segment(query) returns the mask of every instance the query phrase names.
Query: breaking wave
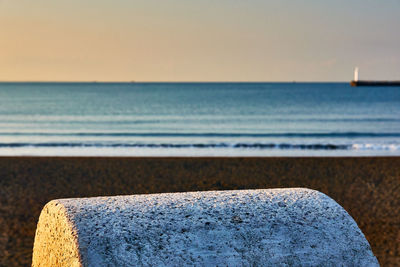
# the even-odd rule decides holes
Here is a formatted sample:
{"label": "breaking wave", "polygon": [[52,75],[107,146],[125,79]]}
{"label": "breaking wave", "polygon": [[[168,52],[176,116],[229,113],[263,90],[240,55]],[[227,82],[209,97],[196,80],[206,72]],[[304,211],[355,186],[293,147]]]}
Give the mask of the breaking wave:
{"label": "breaking wave", "polygon": [[91,132],[0,132],[0,136],[65,136],[88,137],[223,137],[227,138],[232,137],[250,137],[281,138],[343,138],[370,138],[393,137],[400,137],[400,133],[394,132],[393,133],[389,132],[378,133],[374,132],[341,132],[319,133],[242,133],[185,133],[163,132]]}
{"label": "breaking wave", "polygon": [[321,143],[307,144],[273,143],[196,143],[190,144],[168,143],[89,143],[47,142],[42,143],[0,143],[0,148],[21,148],[25,147],[42,148],[111,148],[166,148],[164,149],[172,148],[176,149],[183,148],[208,149],[228,148],[235,149],[270,149],[293,150],[400,150],[400,144],[325,144]]}

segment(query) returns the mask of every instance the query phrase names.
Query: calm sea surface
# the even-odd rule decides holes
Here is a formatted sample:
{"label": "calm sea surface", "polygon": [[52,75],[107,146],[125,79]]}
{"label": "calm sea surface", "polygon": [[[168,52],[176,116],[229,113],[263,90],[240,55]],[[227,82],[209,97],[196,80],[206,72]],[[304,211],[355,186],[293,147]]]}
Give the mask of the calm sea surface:
{"label": "calm sea surface", "polygon": [[346,83],[0,83],[0,155],[46,155],[153,156],[324,156],[400,155],[400,87],[351,87]]}

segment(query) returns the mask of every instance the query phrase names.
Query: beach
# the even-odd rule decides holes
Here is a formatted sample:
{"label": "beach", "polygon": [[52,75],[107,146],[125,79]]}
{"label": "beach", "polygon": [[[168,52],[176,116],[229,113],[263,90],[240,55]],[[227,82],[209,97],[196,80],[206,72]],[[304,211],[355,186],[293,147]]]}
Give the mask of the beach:
{"label": "beach", "polygon": [[240,189],[305,187],[321,191],[332,198],[345,208],[354,219],[363,232],[382,266],[396,266],[400,261],[400,183],[400,157],[254,157],[242,158],[184,157],[180,158],[134,157],[1,157],[0,162],[0,248],[1,266],[30,266],[36,224],[42,208],[49,200],[63,198],[121,195],[193,191]]}
{"label": "beach", "polygon": [[[140,206],[128,205],[139,217],[127,216],[126,224],[107,201],[105,205],[107,223],[92,231],[100,238],[93,242],[91,233],[87,235],[88,244],[99,242],[126,254],[122,265],[135,265],[130,256],[160,260],[159,247],[168,248],[165,259],[177,253],[191,267],[190,252],[202,235],[192,222],[199,223],[208,213],[200,218],[188,212],[191,221],[172,215],[173,221],[185,222],[194,233],[186,242],[186,226],[177,228],[176,236],[185,241],[182,252],[154,237],[148,238],[157,250],[144,252],[145,242],[136,241],[120,249],[103,233],[117,233],[117,242],[133,236],[149,237],[149,223],[138,218],[148,218],[155,226],[155,237],[168,236],[168,227],[163,228],[160,219],[146,214],[140,207],[151,208],[149,194],[179,192],[187,193],[172,195],[224,195],[223,190],[243,190],[231,195],[236,202],[220,200],[224,209],[220,221],[232,223],[231,233],[220,228],[226,239],[215,238],[216,234],[209,231],[213,221],[204,221],[207,250],[200,250],[200,258],[218,256],[208,240],[222,245],[240,235],[241,240],[255,240],[244,245],[250,251],[258,246],[261,258],[238,247],[233,251],[245,257],[236,258],[226,249],[228,261],[199,261],[201,265],[285,265],[286,258],[270,263],[266,259],[276,255],[288,258],[287,265],[336,265],[327,255],[339,250],[350,253],[338,255],[337,265],[370,265],[356,259],[372,256],[362,230],[381,266],[400,266],[400,71],[400,36],[398,32],[400,6],[398,1],[388,1],[383,4],[373,1],[346,1],[346,5],[333,1],[288,2],[283,1],[217,1],[211,4],[204,1],[98,1],[94,4],[75,1],[0,1],[1,10],[0,73],[0,266],[31,266],[35,234],[40,214],[47,203],[51,203],[95,201],[87,198],[107,196],[146,200]],[[313,217],[298,198],[291,203],[303,213],[291,212],[287,198],[278,202],[277,212],[269,213],[264,194],[260,199],[262,206],[250,212],[247,205],[254,200],[237,201],[245,191],[314,192],[336,207],[335,201],[348,212],[360,229],[341,208],[341,216],[325,206]],[[67,248],[66,242],[51,230],[65,229],[41,219],[43,228],[52,233],[40,245],[39,265],[45,265],[46,260],[62,262],[56,254],[46,252],[50,246]],[[335,225],[344,225],[344,216],[357,232],[341,227],[322,226],[314,220],[326,218]],[[284,223],[271,220],[276,214],[305,227],[281,229]],[[73,244],[91,253],[96,261],[109,252],[94,254],[90,247],[73,239]],[[245,220],[232,214],[235,209],[254,215]],[[362,241],[361,245],[343,245],[353,237]],[[114,225],[129,225],[131,231],[118,231]],[[172,214],[175,206],[163,206],[168,212],[161,211],[162,215]],[[90,217],[87,211],[79,209],[86,218],[103,218],[97,213]],[[256,221],[265,226],[259,234],[254,231]],[[308,251],[322,260],[307,261]],[[45,208],[43,217],[58,218]],[[281,242],[269,234],[285,234]],[[117,224],[109,224],[110,215],[115,215]],[[73,236],[82,236],[77,227],[73,227]],[[318,205],[313,202],[308,206],[313,213]],[[178,211],[182,213],[182,201],[176,201]],[[236,223],[241,223],[245,232],[237,231]],[[171,266],[180,265],[168,260],[161,260]],[[295,242],[300,245],[299,251],[290,246]],[[63,224],[74,223],[71,215]],[[209,210],[216,211],[215,202]]]}

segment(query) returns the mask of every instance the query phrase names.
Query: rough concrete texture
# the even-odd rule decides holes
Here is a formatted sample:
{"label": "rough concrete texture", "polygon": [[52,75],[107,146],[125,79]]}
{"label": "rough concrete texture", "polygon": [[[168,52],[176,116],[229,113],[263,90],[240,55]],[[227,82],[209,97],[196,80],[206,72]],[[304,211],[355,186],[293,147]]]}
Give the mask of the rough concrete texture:
{"label": "rough concrete texture", "polygon": [[33,261],[32,266],[69,266],[73,267],[77,266],[81,266],[79,255],[80,252],[78,246],[76,228],[71,222],[63,204],[56,200],[48,203],[43,209],[41,213],[36,231],[34,247]]}
{"label": "rough concrete texture", "polygon": [[35,239],[33,257],[33,266],[185,266],[191,265],[208,266],[373,266],[380,266],[367,241],[355,222],[340,205],[322,193],[310,189],[295,188],[283,189],[220,191],[197,192],[68,199],[55,200],[48,203],[41,213]]}

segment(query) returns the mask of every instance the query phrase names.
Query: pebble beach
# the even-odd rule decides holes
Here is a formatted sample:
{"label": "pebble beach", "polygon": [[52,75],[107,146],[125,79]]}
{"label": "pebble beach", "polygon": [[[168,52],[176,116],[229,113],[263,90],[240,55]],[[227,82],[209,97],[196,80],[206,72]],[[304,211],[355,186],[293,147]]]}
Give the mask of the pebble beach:
{"label": "pebble beach", "polygon": [[182,158],[94,157],[1,157],[0,162],[0,252],[1,266],[31,266],[32,250],[36,226],[41,210],[46,203],[53,199],[81,197],[126,195],[156,193],[216,190],[259,189],[297,187],[305,187],[323,192],[341,205],[355,220],[369,242],[374,253],[382,266],[398,266],[400,259],[400,181],[400,157],[304,157],[227,158],[187,157]]}

